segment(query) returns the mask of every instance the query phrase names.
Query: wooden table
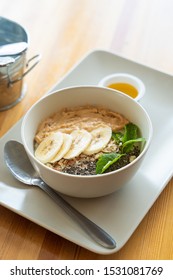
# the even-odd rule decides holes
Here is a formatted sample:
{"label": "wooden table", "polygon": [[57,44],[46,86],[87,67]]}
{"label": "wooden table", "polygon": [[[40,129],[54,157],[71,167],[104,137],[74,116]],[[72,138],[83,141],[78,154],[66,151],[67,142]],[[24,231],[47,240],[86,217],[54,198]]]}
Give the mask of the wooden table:
{"label": "wooden table", "polygon": [[[4,134],[21,118],[34,102],[42,96],[86,53],[97,48],[109,50],[130,59],[173,75],[173,38],[172,34],[173,26],[173,19],[172,15],[173,5],[172,0],[108,0],[64,0],[24,0],[1,0],[0,15],[16,21],[26,28],[30,36],[30,44],[27,56],[30,57],[38,53],[42,53],[42,59],[38,66],[25,78],[28,87],[26,96],[19,104],[7,111],[0,112],[0,137]],[[80,247],[58,236],[5,208],[0,205],[0,259],[25,259],[40,260],[59,259],[63,260],[78,259],[84,260],[95,259],[99,260],[106,259],[118,260],[139,259],[173,259],[173,221],[172,217],[173,207],[173,180],[171,180],[124,247],[117,253],[110,255],[98,255]]]}

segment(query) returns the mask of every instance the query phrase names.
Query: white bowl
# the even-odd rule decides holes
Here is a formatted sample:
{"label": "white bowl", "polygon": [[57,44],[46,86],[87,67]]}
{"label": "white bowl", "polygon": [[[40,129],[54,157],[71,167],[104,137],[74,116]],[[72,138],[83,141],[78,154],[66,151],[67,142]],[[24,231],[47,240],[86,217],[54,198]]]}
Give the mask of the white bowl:
{"label": "white bowl", "polygon": [[[109,75],[105,77],[99,82],[98,86],[108,87],[113,84],[114,84],[116,88],[116,86],[117,82],[118,84],[120,83],[130,85],[136,89],[136,97],[134,97],[130,96],[133,98],[137,101],[138,101],[144,96],[145,92],[145,86],[141,79],[133,75],[125,73],[115,73],[110,75]],[[123,90],[122,92],[124,93]]]}
{"label": "white bowl", "polygon": [[[142,106],[131,98],[119,92],[107,88],[91,86],[81,86],[77,87],[73,87],[60,90],[46,96],[33,105],[23,118],[21,130],[22,141],[29,157],[34,167],[39,173],[41,178],[51,187],[60,193],[75,197],[80,197],[87,198],[103,196],[112,193],[122,187],[135,175],[150,144],[152,136],[152,125],[148,115]],[[142,136],[146,139],[146,143],[141,153],[133,162],[118,170],[112,172],[99,175],[82,176],[63,173],[52,169],[39,162],[34,155],[33,139],[39,124],[42,121],[53,113],[58,111],[65,107],[70,107],[84,105],[86,104],[102,106],[123,114],[128,120],[135,124],[140,128]]]}

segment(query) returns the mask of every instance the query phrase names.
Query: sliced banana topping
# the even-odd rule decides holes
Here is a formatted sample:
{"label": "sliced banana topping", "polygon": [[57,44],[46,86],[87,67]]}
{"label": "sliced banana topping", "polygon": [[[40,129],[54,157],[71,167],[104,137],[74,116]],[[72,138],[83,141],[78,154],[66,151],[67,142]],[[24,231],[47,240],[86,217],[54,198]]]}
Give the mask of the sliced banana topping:
{"label": "sliced banana topping", "polygon": [[92,136],[92,139],[90,145],[85,149],[83,153],[87,155],[91,155],[99,152],[104,148],[105,148],[109,141],[110,141],[112,134],[112,132],[111,127],[107,126],[101,126],[95,129],[90,132]]}
{"label": "sliced banana topping", "polygon": [[75,130],[69,135],[71,135],[73,139],[72,144],[69,150],[64,156],[65,159],[70,159],[75,157],[79,155],[87,148],[91,141],[92,137],[90,133],[83,129],[79,130],[79,129]]}
{"label": "sliced banana topping", "polygon": [[60,132],[55,132],[57,133],[52,133],[43,140],[38,146],[35,152],[35,155],[37,159],[43,163],[45,163],[49,162],[53,159],[60,149],[63,143],[63,134]]}
{"label": "sliced banana topping", "polygon": [[65,133],[61,133],[63,134],[63,143],[60,149],[53,159],[49,162],[53,163],[60,160],[69,150],[72,144],[73,139],[71,135]]}
{"label": "sliced banana topping", "polygon": [[58,161],[63,158],[66,159],[70,159],[74,158],[78,156],[82,153],[89,155],[95,154],[103,150],[107,145],[111,139],[112,133],[111,127],[103,125],[89,132],[84,129],[78,129],[74,130],[71,134],[67,134],[62,132],[56,132],[52,133],[41,142],[38,146],[35,152],[35,157],[43,163],[54,163]]}

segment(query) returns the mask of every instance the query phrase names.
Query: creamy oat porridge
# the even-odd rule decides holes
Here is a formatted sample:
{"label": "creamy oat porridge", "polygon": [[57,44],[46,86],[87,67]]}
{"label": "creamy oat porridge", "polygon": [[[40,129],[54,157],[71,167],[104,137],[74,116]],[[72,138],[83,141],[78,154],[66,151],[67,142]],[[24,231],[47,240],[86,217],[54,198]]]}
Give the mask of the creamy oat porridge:
{"label": "creamy oat porridge", "polygon": [[139,129],[136,125],[131,123],[122,115],[118,113],[102,107],[86,106],[81,107],[65,108],[63,110],[52,115],[41,123],[34,138],[34,143],[35,155],[37,159],[49,167],[62,172],[78,175],[94,175],[109,172],[120,168],[126,165],[135,159],[140,153],[142,144],[146,141],[142,138],[141,138]]}

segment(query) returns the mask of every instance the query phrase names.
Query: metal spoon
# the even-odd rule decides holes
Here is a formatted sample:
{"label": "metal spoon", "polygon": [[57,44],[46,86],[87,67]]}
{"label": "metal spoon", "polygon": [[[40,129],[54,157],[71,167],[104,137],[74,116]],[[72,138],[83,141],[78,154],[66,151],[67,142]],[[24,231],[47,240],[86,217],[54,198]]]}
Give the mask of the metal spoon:
{"label": "metal spoon", "polygon": [[28,45],[26,42],[19,42],[15,43],[11,43],[0,46],[0,56],[5,56],[16,55],[22,52],[27,49]]}
{"label": "metal spoon", "polygon": [[69,214],[74,220],[76,222],[87,232],[89,236],[93,238],[97,243],[109,249],[112,249],[116,247],[116,243],[112,237],[100,227],[80,213],[61,197],[61,195],[56,192],[51,188],[42,180],[34,169],[27,155],[23,145],[17,141],[11,140],[5,144],[4,153],[4,158],[7,166],[16,179],[26,184],[31,185],[38,186],[50,196],[57,204],[65,210],[65,212]]}

